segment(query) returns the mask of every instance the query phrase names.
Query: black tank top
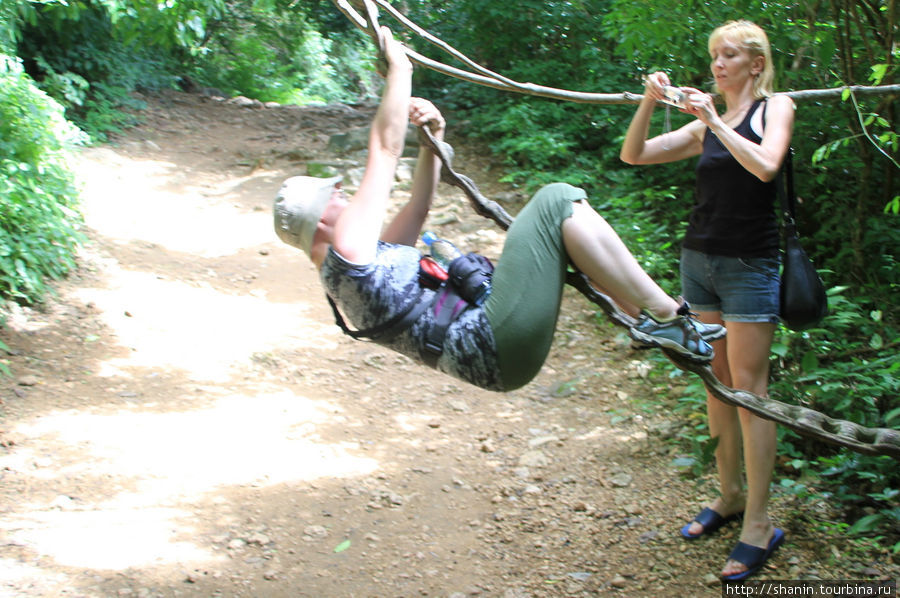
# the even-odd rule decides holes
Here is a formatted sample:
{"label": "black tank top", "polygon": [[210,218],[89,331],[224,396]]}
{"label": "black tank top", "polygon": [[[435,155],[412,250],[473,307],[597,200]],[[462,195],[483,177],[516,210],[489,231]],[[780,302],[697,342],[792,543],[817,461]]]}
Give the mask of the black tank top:
{"label": "black tank top", "polygon": [[[740,165],[708,127],[703,140],[703,150],[696,168],[696,202],[690,216],[683,247],[709,254],[733,257],[773,257],[778,255],[780,242],[774,205],[776,190],[774,182],[763,182]],[[742,122],[733,130],[758,145],[762,139],[750,127],[751,118],[763,101],[756,100]]]}

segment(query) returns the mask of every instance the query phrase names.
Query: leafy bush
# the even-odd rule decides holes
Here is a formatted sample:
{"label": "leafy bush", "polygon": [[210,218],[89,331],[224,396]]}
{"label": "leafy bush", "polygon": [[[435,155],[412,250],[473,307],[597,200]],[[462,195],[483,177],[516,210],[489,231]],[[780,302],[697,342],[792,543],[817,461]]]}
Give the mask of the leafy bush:
{"label": "leafy bush", "polygon": [[123,111],[124,107],[141,108],[142,104],[131,98],[131,92],[139,86],[152,89],[173,86],[175,76],[167,73],[170,66],[166,58],[149,45],[127,40],[114,24],[111,16],[103,6],[86,5],[77,10],[73,4],[66,13],[61,6],[36,12],[23,24],[18,49],[27,70],[40,87],[65,107],[66,116],[94,139],[104,140],[107,134],[136,123],[135,117]]}
{"label": "leafy bush", "polygon": [[239,6],[215,24],[219,32],[230,31],[229,35],[218,35],[209,42],[205,52],[195,57],[191,75],[206,85],[220,89],[228,95],[244,95],[264,101],[274,101],[286,104],[303,104],[313,102],[351,102],[371,93],[374,85],[373,53],[363,51],[369,41],[351,34],[342,39],[324,35],[296,15],[263,14],[251,6]]}
{"label": "leafy bush", "polygon": [[[823,413],[868,427],[899,428],[900,421],[900,362],[896,357],[896,348],[900,343],[900,333],[869,300],[850,299],[842,294],[848,289],[836,288],[831,290],[829,300],[831,312],[821,328],[799,333],[783,330],[772,349],[779,362],[771,388],[773,394],[787,401],[804,405]],[[894,460],[887,457],[870,457],[819,445],[788,430],[781,430],[781,453],[792,457],[791,469],[816,474],[818,491],[832,496],[844,506],[851,533],[870,534],[876,530],[892,530],[895,538],[900,531],[900,513],[893,498],[900,494],[900,473]]]}
{"label": "leafy bush", "polygon": [[0,2],[0,54],[13,54],[15,49],[16,29],[16,20],[15,18],[17,6],[14,2]]}
{"label": "leafy bush", "polygon": [[34,82],[23,71],[21,63],[5,55],[0,55],[0,295],[7,299],[28,303],[40,302],[47,290],[45,278],[59,278],[75,266],[75,250],[82,237],[79,231],[83,219],[76,210],[77,192],[67,160],[69,147],[80,140],[80,132],[64,120],[62,107],[35,86]]}

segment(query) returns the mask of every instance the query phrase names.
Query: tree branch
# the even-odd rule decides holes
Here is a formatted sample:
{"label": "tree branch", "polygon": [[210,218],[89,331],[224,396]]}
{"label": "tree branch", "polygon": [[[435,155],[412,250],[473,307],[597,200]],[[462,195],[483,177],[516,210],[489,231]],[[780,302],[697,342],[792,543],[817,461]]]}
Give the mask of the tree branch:
{"label": "tree branch", "polygon": [[[469,82],[500,90],[565,101],[590,104],[639,104],[644,95],[629,92],[613,93],[597,93],[568,90],[544,86],[532,83],[517,82],[497,74],[479,65],[436,37],[421,28],[391,7],[383,0],[365,0],[375,2],[384,7],[403,25],[415,33],[449,53],[476,71],[472,72],[453,67],[427,57],[405,46],[405,50],[412,62],[440,73]],[[783,94],[797,100],[840,99],[847,88],[857,95],[879,95],[900,96],[900,85],[876,86],[860,86],[854,85],[836,88],[812,90],[788,91]],[[366,19],[362,16],[345,0],[332,0],[354,25],[375,39]]]}

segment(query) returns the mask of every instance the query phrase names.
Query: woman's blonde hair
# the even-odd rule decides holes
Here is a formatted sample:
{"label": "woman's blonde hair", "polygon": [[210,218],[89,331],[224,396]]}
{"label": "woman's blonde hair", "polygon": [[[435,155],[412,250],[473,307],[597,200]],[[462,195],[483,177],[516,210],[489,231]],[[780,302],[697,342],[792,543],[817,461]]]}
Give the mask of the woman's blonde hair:
{"label": "woman's blonde hair", "polygon": [[753,92],[754,98],[759,99],[771,96],[774,92],[774,68],[772,64],[771,48],[767,35],[758,25],[746,20],[737,20],[728,22],[714,30],[709,37],[708,48],[712,57],[714,48],[722,41],[726,40],[737,45],[748,52],[752,58],[759,56],[764,57],[764,67],[762,72],[756,76],[753,86]]}

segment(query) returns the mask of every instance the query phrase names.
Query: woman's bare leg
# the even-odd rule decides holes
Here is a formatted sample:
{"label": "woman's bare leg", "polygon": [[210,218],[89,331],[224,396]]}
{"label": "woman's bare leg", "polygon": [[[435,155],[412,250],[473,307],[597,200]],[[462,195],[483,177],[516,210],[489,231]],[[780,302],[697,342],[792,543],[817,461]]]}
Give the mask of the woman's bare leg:
{"label": "woman's bare leg", "polygon": [[[707,408],[709,432],[711,437],[718,439],[715,455],[720,495],[708,506],[724,518],[744,510],[745,500],[742,470],[742,437],[740,421],[735,407],[723,402],[707,391]],[[730,388],[732,384],[726,347],[727,339],[713,343],[715,354],[711,366],[717,379]],[[723,325],[720,312],[699,312],[699,318],[702,322]],[[703,533],[703,525],[692,521],[687,532],[692,535],[699,535]]]}
{"label": "woman's bare leg", "polygon": [[[747,481],[746,505],[740,541],[759,547],[766,547],[774,532],[774,527],[768,515],[768,504],[774,469],[777,439],[775,423],[759,417],[744,409],[738,409],[743,440],[744,463]],[[776,324],[766,323],[728,322],[727,352],[733,388],[746,390],[763,397],[768,396],[769,354]],[[732,575],[746,570],[745,565],[734,561],[727,561],[722,575]]]}

